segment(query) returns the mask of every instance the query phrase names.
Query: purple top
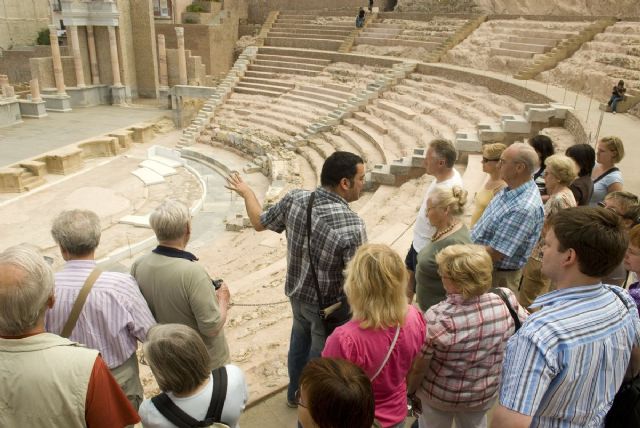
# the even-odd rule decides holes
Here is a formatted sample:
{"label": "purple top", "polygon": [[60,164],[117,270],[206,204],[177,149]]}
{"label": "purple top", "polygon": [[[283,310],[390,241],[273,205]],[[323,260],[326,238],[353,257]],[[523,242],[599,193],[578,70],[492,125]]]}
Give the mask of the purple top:
{"label": "purple top", "polygon": [[638,310],[640,314],[640,282],[633,282],[629,287],[628,291],[631,296],[633,299],[638,309]]}

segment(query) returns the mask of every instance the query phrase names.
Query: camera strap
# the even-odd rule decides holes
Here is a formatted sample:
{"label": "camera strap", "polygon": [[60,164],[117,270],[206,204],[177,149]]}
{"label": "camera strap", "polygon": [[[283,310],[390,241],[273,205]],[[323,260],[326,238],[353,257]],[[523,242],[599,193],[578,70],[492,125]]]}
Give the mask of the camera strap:
{"label": "camera strap", "polygon": [[311,236],[312,213],[312,209],[316,194],[315,192],[312,192],[310,196],[309,202],[307,208],[306,225],[307,243],[307,247],[309,260],[310,270],[312,275],[313,283],[317,295],[318,303],[320,310],[320,315],[323,320],[325,317],[324,306],[317,276],[313,262],[311,251],[311,244],[310,240]]}

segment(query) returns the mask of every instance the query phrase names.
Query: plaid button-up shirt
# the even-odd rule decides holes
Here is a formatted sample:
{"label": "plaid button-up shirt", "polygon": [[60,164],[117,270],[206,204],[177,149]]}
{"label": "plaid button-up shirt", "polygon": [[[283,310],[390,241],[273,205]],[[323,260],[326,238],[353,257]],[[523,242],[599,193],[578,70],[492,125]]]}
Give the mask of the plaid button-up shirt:
{"label": "plaid button-up shirt", "polygon": [[[515,332],[515,325],[507,307],[499,296],[493,293],[486,293],[480,296],[464,300],[461,294],[449,294],[446,300],[430,308],[425,314],[427,331],[421,357],[429,360],[429,365],[425,373],[418,395],[434,407],[444,410],[479,407],[487,405],[495,398],[499,387],[503,354],[508,339]],[[501,288],[522,322],[528,315],[527,311],[519,305],[515,296],[509,289]]]}
{"label": "plaid button-up shirt", "polygon": [[[324,188],[320,187],[315,190],[316,195],[312,212],[311,252],[324,304],[334,304],[342,294],[343,270],[359,246],[366,241],[365,225],[362,219],[350,209],[345,199]],[[307,246],[307,208],[311,192],[303,190],[293,190],[275,205],[261,215],[260,220],[265,228],[280,233],[286,230],[288,249],[288,262],[285,289],[286,295],[306,303],[314,304],[318,302],[310,267]]]}
{"label": "plaid button-up shirt", "polygon": [[514,189],[504,188],[491,201],[471,231],[471,238],[474,243],[490,247],[506,256],[501,260],[495,263],[495,268],[513,270],[522,268],[525,264],[541,234],[544,220],[544,214],[542,201],[538,189],[533,180],[530,180],[524,184]]}

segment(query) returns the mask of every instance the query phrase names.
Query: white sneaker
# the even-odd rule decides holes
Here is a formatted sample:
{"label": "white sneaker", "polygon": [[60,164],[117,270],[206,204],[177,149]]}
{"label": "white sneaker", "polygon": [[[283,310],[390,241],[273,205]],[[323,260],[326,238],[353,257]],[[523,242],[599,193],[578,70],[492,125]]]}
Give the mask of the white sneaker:
{"label": "white sneaker", "polygon": [[615,115],[616,113],[616,111],[614,111],[611,113]]}

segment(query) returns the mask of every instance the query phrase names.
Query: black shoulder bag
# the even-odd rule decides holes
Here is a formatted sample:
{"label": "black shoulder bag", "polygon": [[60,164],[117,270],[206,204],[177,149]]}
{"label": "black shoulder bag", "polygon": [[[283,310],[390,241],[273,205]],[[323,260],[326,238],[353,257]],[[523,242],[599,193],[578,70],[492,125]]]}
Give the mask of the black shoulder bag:
{"label": "black shoulder bag", "polygon": [[[605,419],[605,428],[636,428],[640,426],[640,374],[636,377],[623,382],[615,396],[612,406],[608,412]],[[625,301],[614,291],[612,291],[622,302],[625,308],[628,308]]]}
{"label": "black shoulder bag", "polygon": [[521,322],[516,312],[509,302],[507,296],[498,288],[491,288],[490,292],[499,296],[503,301],[506,306],[510,314],[513,319],[515,326],[515,333],[517,333],[521,326]]}
{"label": "black shoulder bag", "polygon": [[614,172],[619,170],[619,168],[615,167],[613,167],[603,173],[595,179],[593,180],[593,184],[594,184],[606,177],[608,175]]}
{"label": "black shoulder bag", "polygon": [[338,327],[346,323],[351,318],[350,309],[346,296],[342,295],[337,303],[326,305],[323,300],[313,262],[311,251],[311,244],[310,239],[311,235],[312,211],[313,203],[315,199],[315,192],[312,191],[307,209],[307,241],[309,261],[314,286],[317,296],[319,308],[319,315],[323,323],[325,333],[327,337]]}
{"label": "black shoulder bag", "polygon": [[213,379],[213,388],[210,405],[204,420],[199,421],[187,414],[174,403],[166,393],[162,393],[152,398],[152,402],[158,411],[167,419],[179,428],[192,428],[207,427],[211,426],[215,423],[221,422],[222,411],[227,394],[227,375],[226,368],[223,366],[212,371]]}

